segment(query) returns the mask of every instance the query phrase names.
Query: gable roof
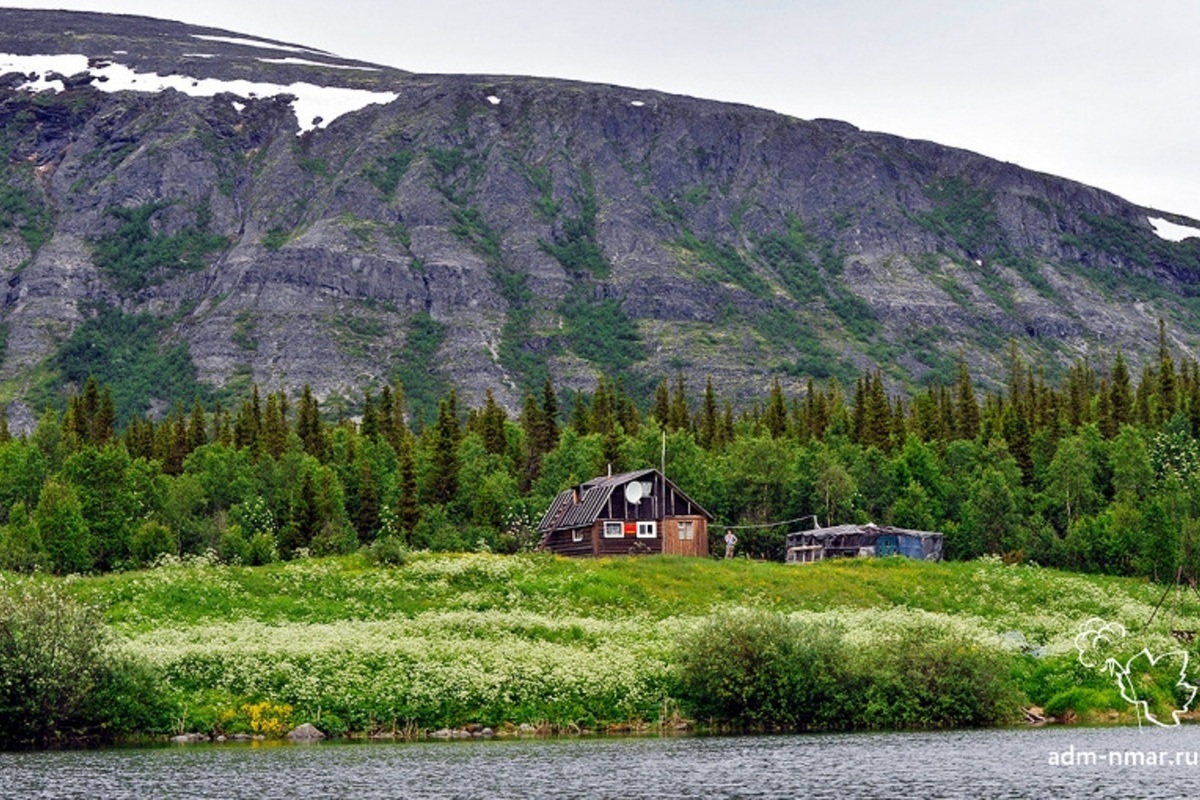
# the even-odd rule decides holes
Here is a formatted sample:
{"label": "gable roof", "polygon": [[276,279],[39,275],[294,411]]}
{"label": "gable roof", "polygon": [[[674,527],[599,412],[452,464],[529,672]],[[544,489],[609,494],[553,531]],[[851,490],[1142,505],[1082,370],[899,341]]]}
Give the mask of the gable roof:
{"label": "gable roof", "polygon": [[601,511],[606,505],[614,490],[631,482],[652,475],[659,475],[670,489],[685,497],[700,513],[711,520],[711,515],[656,469],[645,469],[595,478],[558,494],[539,524],[538,530],[545,535],[554,531],[587,527],[595,523]]}

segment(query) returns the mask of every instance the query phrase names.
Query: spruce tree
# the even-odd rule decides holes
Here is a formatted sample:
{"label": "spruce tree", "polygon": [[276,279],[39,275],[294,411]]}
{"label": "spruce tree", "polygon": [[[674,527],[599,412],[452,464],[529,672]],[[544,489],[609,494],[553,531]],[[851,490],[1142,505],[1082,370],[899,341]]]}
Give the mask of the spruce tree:
{"label": "spruce tree", "polygon": [[397,452],[397,501],[394,508],[396,523],[406,542],[410,542],[413,532],[421,517],[421,508],[418,500],[416,474],[413,451],[413,438],[405,429],[400,438]]}
{"label": "spruce tree", "polygon": [[370,391],[368,389],[364,394],[362,417],[360,430],[363,438],[373,441],[379,438],[380,432],[379,414],[378,413]]}
{"label": "spruce tree", "polygon": [[864,415],[864,422],[867,428],[865,439],[866,446],[873,446],[885,452],[891,450],[891,405],[885,391],[881,374],[876,370],[874,374],[868,374],[865,386],[865,395],[866,411]]}
{"label": "spruce tree", "polygon": [[964,357],[960,355],[958,362],[957,375],[955,387],[955,418],[957,425],[956,433],[958,438],[968,440],[974,440],[978,437],[980,428],[980,411],[968,368]]}
{"label": "spruce tree", "polygon": [[355,501],[353,520],[360,542],[364,544],[370,543],[374,538],[379,526],[381,512],[378,483],[370,462],[365,458],[358,461],[359,478]]}
{"label": "spruce tree", "polygon": [[527,492],[539,475],[545,440],[545,430],[546,424],[543,419],[543,413],[532,394],[526,394],[519,422],[524,432],[524,463],[518,478],[518,488],[523,493]]}
{"label": "spruce tree", "polygon": [[234,443],[237,448],[248,448],[255,457],[259,451],[259,436],[262,416],[261,403],[258,386],[252,385],[251,398],[241,404],[234,426]]}
{"label": "spruce tree", "polygon": [[641,424],[640,415],[636,405],[626,390],[623,379],[618,377],[615,387],[615,403],[617,419],[624,433],[628,436],[633,437],[637,436]]}
{"label": "spruce tree", "polygon": [[667,379],[664,377],[656,388],[653,417],[664,430],[669,427],[670,411],[670,399]]}
{"label": "spruce tree", "polygon": [[557,447],[559,439],[559,410],[557,397],[549,379],[543,383],[542,394],[540,436],[538,446],[541,453],[548,453]]}
{"label": "spruce tree", "polygon": [[323,462],[327,459],[327,450],[328,444],[323,421],[321,420],[319,403],[314,396],[309,384],[305,384],[303,388],[301,398],[297,407],[297,416],[296,431],[302,443],[306,453]]}
{"label": "spruce tree", "polygon": [[496,403],[491,389],[486,389],[485,407],[479,415],[479,431],[485,450],[490,454],[501,455],[507,451],[507,440],[505,430],[505,424],[507,420],[507,414],[503,408]]}
{"label": "spruce tree", "polygon": [[449,505],[457,496],[459,463],[458,447],[461,439],[461,431],[457,417],[457,403],[455,390],[451,389],[449,395],[440,401],[437,421],[430,435],[431,462],[430,485],[430,499],[434,504]]}
{"label": "spruce tree", "polygon": [[207,432],[207,423],[203,406],[200,400],[195,398],[189,419],[188,430],[188,453],[208,443]]}
{"label": "spruce tree", "polygon": [[597,387],[592,399],[589,417],[589,433],[595,433],[607,436],[613,433],[616,425],[616,419],[612,399],[612,395],[607,382],[602,375],[597,381]]}
{"label": "spruce tree", "polygon": [[674,389],[671,395],[667,421],[669,430],[690,430],[691,426],[689,403],[687,396],[685,379],[682,373],[677,373]]}
{"label": "spruce tree", "polygon": [[289,522],[281,543],[286,556],[294,555],[296,550],[311,546],[313,539],[321,531],[322,523],[316,487],[311,471],[306,469],[293,496],[289,511]]}
{"label": "spruce tree", "polygon": [[787,425],[788,413],[779,379],[775,378],[772,383],[766,408],[764,412],[763,423],[767,431],[772,438],[777,439],[784,437],[787,433]]}
{"label": "spruce tree", "polygon": [[278,460],[287,449],[287,442],[289,430],[283,409],[284,401],[282,392],[268,394],[266,406],[263,416],[263,426],[260,436],[263,452]]}
{"label": "spruce tree", "polygon": [[110,388],[106,385],[100,392],[95,412],[90,425],[90,443],[100,446],[111,442],[115,436],[116,424],[116,418],[115,409]]}
{"label": "spruce tree", "polygon": [[1161,424],[1171,419],[1177,408],[1176,375],[1175,366],[1169,351],[1166,333],[1165,323],[1161,318],[1159,322],[1158,345],[1157,390],[1157,421]]}
{"label": "spruce tree", "polygon": [[1118,430],[1123,425],[1130,424],[1133,420],[1133,409],[1134,401],[1129,372],[1122,353],[1118,349],[1111,373],[1110,396],[1110,402],[1113,426]]}
{"label": "spruce tree", "polygon": [[698,435],[700,446],[711,450],[717,445],[719,433],[719,421],[716,397],[711,377],[707,377],[706,384],[702,405]]}
{"label": "spruce tree", "polygon": [[590,421],[590,413],[587,401],[582,391],[577,389],[574,394],[574,401],[571,422],[571,426],[579,436],[584,436],[589,433]]}

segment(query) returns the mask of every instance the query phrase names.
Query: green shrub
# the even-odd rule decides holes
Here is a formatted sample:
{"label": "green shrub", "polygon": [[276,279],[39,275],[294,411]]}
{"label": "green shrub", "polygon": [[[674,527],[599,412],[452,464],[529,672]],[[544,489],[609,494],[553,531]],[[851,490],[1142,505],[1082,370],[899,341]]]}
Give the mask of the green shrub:
{"label": "green shrub", "polygon": [[251,566],[260,566],[277,562],[280,558],[274,536],[270,533],[264,531],[253,534],[250,538],[244,563]]}
{"label": "green shrub", "polygon": [[130,554],[138,565],[143,566],[152,565],[161,555],[178,554],[178,540],[174,533],[166,526],[159,522],[152,520],[146,520],[133,533],[130,539]]}
{"label": "green shrub", "polygon": [[246,564],[249,560],[250,546],[240,527],[234,525],[227,529],[221,536],[218,542],[217,553],[223,563],[237,565]]}
{"label": "green shrub", "polygon": [[995,211],[993,194],[990,190],[974,186],[959,176],[943,177],[923,188],[933,207],[930,211],[915,215],[913,219],[918,225],[935,234],[952,241],[971,257],[1007,255],[1009,251],[1005,235]]}
{"label": "green shrub", "polygon": [[432,505],[426,507],[412,534],[413,545],[417,548],[438,551],[465,551],[470,549],[471,542],[465,538],[460,527],[454,524],[444,506]]}
{"label": "green shrub", "polygon": [[810,244],[798,219],[789,216],[787,234],[766,234],[755,243],[754,254],[772,267],[791,296],[801,303],[810,303],[823,295],[823,277],[810,250]]}
{"label": "green shrub", "polygon": [[760,610],[738,609],[709,618],[683,639],[678,655],[678,669],[681,695],[699,717],[729,721],[738,725],[760,727],[777,725],[834,726],[841,715],[841,666],[845,661],[845,648],[838,631],[823,627],[801,625],[780,614]]}
{"label": "green shrub", "polygon": [[0,529],[0,570],[8,570],[16,572],[33,572],[48,565],[48,557],[37,529],[30,519],[23,502],[17,501],[10,510],[8,523]]}
{"label": "green shrub", "polygon": [[95,610],[76,603],[56,589],[32,584],[0,584],[0,745],[46,744],[88,737],[109,737],[123,733],[160,729],[163,721],[156,716],[156,686],[153,676],[115,656],[108,642],[108,633]]}
{"label": "green shrub", "polygon": [[918,626],[866,642],[852,642],[841,628],[799,621],[774,612],[742,609],[709,618],[681,641],[677,659],[680,697],[698,716],[758,729],[778,726],[808,728],[908,728],[989,725],[1008,720],[1019,703],[1019,694],[1010,673],[1011,662],[1004,654],[958,635]]}
{"label": "green shrub", "polygon": [[406,564],[409,558],[410,551],[401,538],[397,536],[385,536],[378,539],[365,550],[365,555],[369,563],[375,565],[402,566]]}
{"label": "green shrub", "polygon": [[886,728],[949,727],[990,725],[1006,721],[1018,704],[1017,694],[1009,673],[1009,660],[999,652],[955,636],[940,636],[935,632],[913,628],[891,641],[882,641],[860,653],[856,663],[853,681],[858,687],[857,713],[852,715],[857,727]]}

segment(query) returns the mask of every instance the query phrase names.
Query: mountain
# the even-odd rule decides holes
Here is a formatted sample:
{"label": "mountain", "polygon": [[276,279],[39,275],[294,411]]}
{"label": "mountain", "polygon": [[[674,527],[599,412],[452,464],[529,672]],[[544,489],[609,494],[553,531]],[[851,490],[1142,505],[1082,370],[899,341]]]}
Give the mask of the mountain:
{"label": "mountain", "polygon": [[140,17],[0,9],[0,279],[6,281],[0,392],[16,425],[29,425],[35,410],[93,374],[113,384],[120,413],[160,412],[175,400],[311,384],[318,398],[352,407],[367,387],[398,378],[419,407],[453,383],[474,404],[489,387],[509,409],[545,379],[588,391],[599,373],[621,377],[639,393],[677,371],[695,386],[709,376],[732,397],[761,396],[775,376],[798,393],[810,378],[851,380],[860,370],[877,368],[897,390],[948,378],[960,355],[983,386],[1002,384],[1009,341],[1052,372],[1086,356],[1106,363],[1119,348],[1135,366],[1154,354],[1160,318],[1179,353],[1194,358],[1200,339],[1200,238],[1197,220],[1135,205],[1102,190],[937,144],[862,131],[842,121],[796,119],[761,109],[620,87],[521,77],[415,74],[251,36]]}

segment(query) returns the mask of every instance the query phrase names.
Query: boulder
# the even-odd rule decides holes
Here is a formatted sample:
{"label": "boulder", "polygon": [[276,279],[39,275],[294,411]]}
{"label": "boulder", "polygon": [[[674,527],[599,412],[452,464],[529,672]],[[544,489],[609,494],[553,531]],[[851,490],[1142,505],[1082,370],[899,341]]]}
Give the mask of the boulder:
{"label": "boulder", "polygon": [[326,738],[326,735],[310,723],[304,723],[287,734],[286,738],[290,740],[303,741],[314,741]]}

